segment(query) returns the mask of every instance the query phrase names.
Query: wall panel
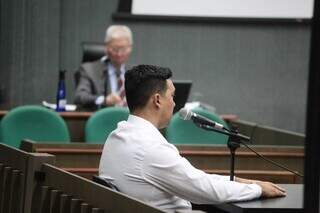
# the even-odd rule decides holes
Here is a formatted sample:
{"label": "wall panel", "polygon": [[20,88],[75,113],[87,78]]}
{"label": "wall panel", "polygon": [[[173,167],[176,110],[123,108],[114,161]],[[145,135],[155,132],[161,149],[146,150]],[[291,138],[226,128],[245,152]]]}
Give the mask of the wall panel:
{"label": "wall panel", "polygon": [[42,100],[55,101],[55,94],[59,69],[67,69],[67,101],[72,102],[74,89],[73,74],[78,67],[81,59],[81,50],[80,45],[82,41],[103,41],[105,28],[111,23],[123,23],[132,28],[134,35],[133,55],[130,60],[130,65],[146,63],[168,66],[173,70],[175,79],[191,79],[194,83],[190,99],[196,98],[204,101],[216,107],[218,113],[234,113],[239,115],[241,119],[252,121],[257,123],[300,132],[305,132],[305,112],[310,39],[310,28],[308,24],[280,23],[238,23],[224,22],[214,23],[192,23],[168,21],[156,21],[112,20],[112,13],[116,12],[117,0],[66,0],[60,1],[38,0],[1,0],[0,29],[0,75],[1,81],[0,86],[7,95],[5,103],[0,104],[1,108],[8,108],[23,104],[39,104]]}

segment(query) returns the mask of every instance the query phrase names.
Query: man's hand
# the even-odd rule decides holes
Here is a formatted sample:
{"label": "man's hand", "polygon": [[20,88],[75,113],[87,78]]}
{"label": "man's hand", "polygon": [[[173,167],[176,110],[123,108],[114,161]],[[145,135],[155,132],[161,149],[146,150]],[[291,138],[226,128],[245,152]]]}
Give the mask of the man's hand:
{"label": "man's hand", "polygon": [[256,184],[260,186],[262,190],[261,198],[262,197],[270,198],[275,197],[279,197],[286,196],[285,190],[277,185],[270,182],[267,182],[255,180],[245,179],[236,177],[235,181],[242,183],[249,184]]}
{"label": "man's hand", "polygon": [[119,95],[112,93],[108,95],[105,100],[106,101],[106,105],[109,106],[113,106],[121,102],[122,99],[121,99]]}
{"label": "man's hand", "polygon": [[262,188],[262,192],[261,197],[271,198],[274,197],[279,197],[286,196],[286,194],[285,189],[282,188],[273,183],[269,182],[258,181],[254,182]]}

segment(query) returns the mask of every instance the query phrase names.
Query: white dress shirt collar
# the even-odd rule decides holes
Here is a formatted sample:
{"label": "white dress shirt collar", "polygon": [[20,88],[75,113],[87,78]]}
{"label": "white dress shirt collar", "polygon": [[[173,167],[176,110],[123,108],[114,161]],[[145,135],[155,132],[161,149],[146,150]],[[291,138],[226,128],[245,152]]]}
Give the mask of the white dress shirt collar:
{"label": "white dress shirt collar", "polygon": [[158,131],[156,127],[149,121],[141,117],[131,114],[130,114],[127,120],[130,124],[131,123],[139,125],[153,129],[154,129]]}
{"label": "white dress shirt collar", "polygon": [[[116,77],[116,69],[112,63],[108,63],[108,71],[109,75],[115,75]],[[122,77],[123,76],[125,72],[125,66],[123,63],[120,67],[120,72]]]}
{"label": "white dress shirt collar", "polygon": [[136,127],[140,127],[144,129],[147,132],[149,132],[149,134],[153,134],[155,136],[153,137],[157,137],[162,140],[158,140],[165,143],[169,143],[167,141],[158,129],[149,121],[141,117],[134,115],[130,114],[127,120],[128,123]]}

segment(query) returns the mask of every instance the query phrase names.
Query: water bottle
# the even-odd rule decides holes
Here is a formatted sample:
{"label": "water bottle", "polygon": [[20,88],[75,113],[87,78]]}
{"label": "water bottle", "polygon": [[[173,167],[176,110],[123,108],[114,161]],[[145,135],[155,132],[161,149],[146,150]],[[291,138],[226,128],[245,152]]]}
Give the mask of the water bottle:
{"label": "water bottle", "polygon": [[66,96],[65,79],[65,70],[60,70],[59,73],[59,78],[57,94],[56,101],[56,111],[59,112],[66,111],[66,103],[67,105]]}

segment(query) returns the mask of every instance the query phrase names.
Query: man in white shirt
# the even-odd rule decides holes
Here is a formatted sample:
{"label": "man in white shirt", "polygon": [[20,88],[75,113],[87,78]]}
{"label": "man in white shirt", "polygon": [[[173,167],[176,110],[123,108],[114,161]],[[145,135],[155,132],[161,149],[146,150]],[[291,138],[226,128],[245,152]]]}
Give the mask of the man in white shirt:
{"label": "man in white shirt", "polygon": [[149,65],[138,65],[125,73],[125,86],[127,101],[130,112],[128,120],[119,123],[117,129],[110,134],[104,146],[99,168],[99,175],[113,183],[121,192],[168,211],[191,208],[190,201],[199,204],[210,204],[254,199],[261,196],[268,197],[285,196],[285,191],[272,183],[238,178],[233,181],[229,181],[229,177],[205,173],[193,167],[185,158],[181,157],[175,146],[167,142],[158,129],[164,128],[170,120],[175,104],[173,100],[175,89],[170,78],[172,74],[170,69]]}

